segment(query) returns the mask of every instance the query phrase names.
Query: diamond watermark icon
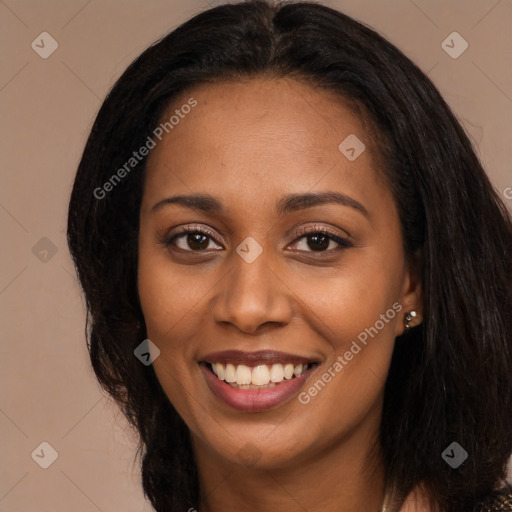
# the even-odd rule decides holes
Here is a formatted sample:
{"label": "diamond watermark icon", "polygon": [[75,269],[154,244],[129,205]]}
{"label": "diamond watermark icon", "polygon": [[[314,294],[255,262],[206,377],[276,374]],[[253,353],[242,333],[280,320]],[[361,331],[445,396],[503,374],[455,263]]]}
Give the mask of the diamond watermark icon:
{"label": "diamond watermark icon", "polygon": [[249,466],[253,466],[261,457],[262,453],[254,444],[250,443],[246,443],[237,453],[238,457],[245,465]]}
{"label": "diamond watermark icon", "polygon": [[250,237],[246,237],[242,242],[242,243],[237,246],[236,251],[247,263],[251,263],[255,261],[259,257],[263,251],[263,249],[254,238]]}
{"label": "diamond watermark icon", "polygon": [[350,134],[339,144],[338,148],[341,153],[350,161],[356,160],[365,150],[365,146],[363,142],[354,134]]}
{"label": "diamond watermark icon", "polygon": [[54,463],[58,457],[58,452],[47,442],[42,442],[31,454],[32,459],[38,464],[41,468],[46,469]]}
{"label": "diamond watermark icon", "polygon": [[32,252],[41,262],[46,263],[56,254],[58,249],[52,241],[46,237],[42,237],[32,248]]}
{"label": "diamond watermark icon", "polygon": [[147,339],[138,345],[134,351],[135,356],[145,365],[148,366],[152,364],[160,354],[160,350],[151,340]]}
{"label": "diamond watermark icon", "polygon": [[41,58],[46,59],[59,47],[58,42],[47,32],[42,32],[32,41],[31,46],[32,48]]}
{"label": "diamond watermark icon", "polygon": [[454,31],[448,35],[446,39],[440,44],[442,48],[451,58],[456,59],[458,58],[465,52],[469,45],[467,41],[457,32]]}
{"label": "diamond watermark icon", "polygon": [[441,456],[445,461],[449,465],[454,469],[456,469],[468,458],[468,454],[461,445],[456,442],[453,442],[442,452]]}

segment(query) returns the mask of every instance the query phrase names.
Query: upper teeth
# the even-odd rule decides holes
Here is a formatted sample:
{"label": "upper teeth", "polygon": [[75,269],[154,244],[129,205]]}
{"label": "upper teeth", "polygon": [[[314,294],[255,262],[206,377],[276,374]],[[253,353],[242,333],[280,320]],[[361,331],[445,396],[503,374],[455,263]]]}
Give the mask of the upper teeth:
{"label": "upper teeth", "polygon": [[287,364],[274,364],[270,367],[266,365],[259,365],[254,367],[250,367],[242,364],[238,365],[217,363],[211,363],[212,369],[219,379],[224,380],[229,383],[235,383],[239,385],[256,385],[261,386],[269,384],[269,382],[278,383],[285,379],[289,380],[302,374],[308,367],[308,365],[298,364],[299,365]]}

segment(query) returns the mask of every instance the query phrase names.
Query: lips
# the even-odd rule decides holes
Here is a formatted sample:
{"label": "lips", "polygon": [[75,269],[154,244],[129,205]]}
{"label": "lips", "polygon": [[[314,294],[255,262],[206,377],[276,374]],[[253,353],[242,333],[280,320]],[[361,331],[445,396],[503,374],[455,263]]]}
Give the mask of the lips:
{"label": "lips", "polygon": [[273,351],[242,352],[233,350],[207,354],[200,362],[200,366],[209,388],[215,396],[228,405],[234,408],[245,411],[257,411],[278,407],[291,398],[315,370],[320,362],[310,357]]}
{"label": "lips", "polygon": [[300,364],[306,364],[314,362],[318,362],[316,359],[298,355],[275,351],[267,350],[263,350],[252,352],[246,352],[234,350],[230,350],[207,354],[201,360],[211,363],[217,362],[226,364],[230,363],[234,365],[240,364],[244,364],[248,366],[255,366],[265,364],[269,365],[276,364],[283,364],[290,363],[295,365]]}

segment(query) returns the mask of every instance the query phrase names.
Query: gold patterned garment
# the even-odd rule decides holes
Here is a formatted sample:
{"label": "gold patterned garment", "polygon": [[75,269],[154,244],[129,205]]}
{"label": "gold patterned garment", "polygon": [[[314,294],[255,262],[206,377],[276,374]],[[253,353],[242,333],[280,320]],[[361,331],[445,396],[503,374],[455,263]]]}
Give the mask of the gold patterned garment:
{"label": "gold patterned garment", "polygon": [[512,512],[512,488],[508,488],[502,490],[496,491],[489,495],[486,499],[481,502],[475,510],[475,512]]}

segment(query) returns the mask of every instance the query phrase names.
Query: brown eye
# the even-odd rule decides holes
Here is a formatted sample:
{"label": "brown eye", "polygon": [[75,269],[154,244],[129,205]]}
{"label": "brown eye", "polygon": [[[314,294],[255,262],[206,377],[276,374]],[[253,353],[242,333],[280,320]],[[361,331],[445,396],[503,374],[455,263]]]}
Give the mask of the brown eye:
{"label": "brown eye", "polygon": [[308,235],[307,240],[308,238],[308,247],[315,251],[323,251],[327,249],[331,241],[329,237],[323,234],[314,234],[312,235]]}
{"label": "brown eye", "polygon": [[204,250],[208,248],[209,242],[209,236],[198,233],[194,233],[192,234],[187,234],[185,238],[187,243],[188,247],[193,250],[197,249],[200,250]]}
{"label": "brown eye", "polygon": [[[208,231],[196,228],[194,229],[188,229],[174,235],[165,241],[165,246],[175,246],[179,249],[186,251],[195,252],[203,251],[209,249],[210,242],[214,241],[212,234]],[[175,242],[180,240],[180,244]]]}
{"label": "brown eye", "polygon": [[[309,251],[306,249],[298,249],[307,252],[329,252],[342,250],[353,245],[346,239],[325,229],[319,229],[317,228],[304,233],[294,242],[297,243],[303,239],[306,239],[305,244]],[[339,246],[336,248],[328,249],[332,241]]]}

